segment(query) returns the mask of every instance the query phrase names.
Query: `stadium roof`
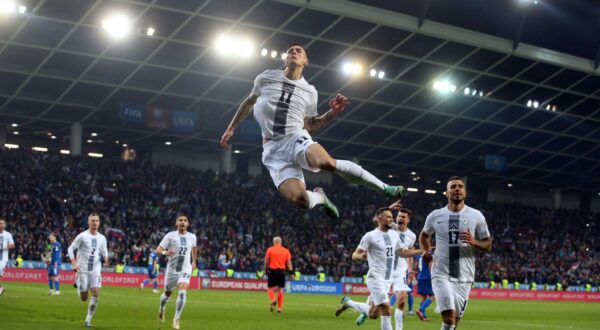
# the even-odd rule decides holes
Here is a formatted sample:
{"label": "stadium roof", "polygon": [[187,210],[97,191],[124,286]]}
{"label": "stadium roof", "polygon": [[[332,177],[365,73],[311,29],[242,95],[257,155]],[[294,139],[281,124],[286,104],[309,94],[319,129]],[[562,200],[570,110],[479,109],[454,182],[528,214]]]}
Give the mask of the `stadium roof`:
{"label": "stadium roof", "polygon": [[[319,111],[326,111],[328,98],[340,91],[351,99],[350,109],[316,137],[337,158],[357,157],[363,166],[405,182],[414,170],[423,182],[442,180],[452,174],[466,174],[483,182],[540,188],[562,187],[597,191],[600,186],[600,79],[598,68],[598,6],[592,1],[543,1],[537,6],[510,1],[409,1],[281,0],[275,1],[195,0],[115,1],[77,0],[21,0],[28,7],[26,15],[0,16],[0,124],[18,123],[21,136],[51,133],[68,139],[70,123],[81,122],[88,133],[94,130],[106,144],[119,140],[134,146],[161,144],[170,140],[174,146],[200,150],[217,150],[219,138],[242,99],[250,92],[254,77],[265,69],[281,67],[281,59],[257,54],[249,61],[215,55],[213,41],[221,32],[250,36],[260,48],[282,51],[292,41],[305,43],[311,58],[304,76],[319,90]],[[120,102],[143,104],[199,113],[201,126],[194,134],[181,134],[122,123],[119,119]],[[123,41],[109,40],[100,26],[105,15],[119,9],[134,18],[134,34]],[[260,155],[258,124],[250,120],[242,126],[232,142],[244,154]],[[385,70],[385,78],[351,77],[342,72],[342,63],[347,60],[361,61],[365,69]],[[496,172],[484,170],[484,155],[497,155],[507,158],[508,169]],[[456,91],[442,94],[432,88],[434,81],[446,79],[456,86]],[[145,34],[148,25],[156,28],[153,37]]]}

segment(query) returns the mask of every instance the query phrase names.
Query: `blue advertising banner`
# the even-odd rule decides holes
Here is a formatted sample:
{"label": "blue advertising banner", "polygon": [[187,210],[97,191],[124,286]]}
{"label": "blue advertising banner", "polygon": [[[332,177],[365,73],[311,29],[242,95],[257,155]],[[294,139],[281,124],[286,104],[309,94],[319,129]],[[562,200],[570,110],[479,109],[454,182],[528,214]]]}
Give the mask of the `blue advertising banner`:
{"label": "blue advertising banner", "polygon": [[294,293],[320,294],[334,294],[338,295],[343,293],[343,288],[342,283],[326,282],[315,282],[297,281],[287,282],[287,292]]}
{"label": "blue advertising banner", "polygon": [[195,131],[198,120],[198,114],[193,112],[177,111],[172,111],[172,130],[176,132],[183,133],[187,133]]}
{"label": "blue advertising banner", "polygon": [[143,105],[126,103],[120,103],[120,118],[122,121],[139,124],[144,124],[144,116],[145,108]]}

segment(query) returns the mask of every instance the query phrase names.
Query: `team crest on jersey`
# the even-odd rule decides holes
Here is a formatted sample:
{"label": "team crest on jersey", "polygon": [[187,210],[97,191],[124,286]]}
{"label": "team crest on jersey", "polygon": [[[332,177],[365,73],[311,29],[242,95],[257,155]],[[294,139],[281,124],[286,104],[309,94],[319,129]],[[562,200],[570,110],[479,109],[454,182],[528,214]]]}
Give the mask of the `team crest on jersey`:
{"label": "team crest on jersey", "polygon": [[463,218],[463,224],[467,224],[468,220],[469,219]]}

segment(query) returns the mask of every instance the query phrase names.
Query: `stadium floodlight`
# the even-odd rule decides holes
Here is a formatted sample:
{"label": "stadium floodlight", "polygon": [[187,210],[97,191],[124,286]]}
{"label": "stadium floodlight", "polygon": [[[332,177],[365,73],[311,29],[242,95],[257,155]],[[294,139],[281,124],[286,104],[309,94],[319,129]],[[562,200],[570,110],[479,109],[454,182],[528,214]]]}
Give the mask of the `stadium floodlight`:
{"label": "stadium floodlight", "polygon": [[21,14],[25,14],[27,10],[27,7],[23,5],[19,5],[18,10],[19,13]]}
{"label": "stadium floodlight", "polygon": [[262,48],[261,53],[260,53],[263,57],[268,55],[269,52],[268,49],[264,48]]}
{"label": "stadium floodlight", "polygon": [[473,89],[471,95],[474,96],[477,94],[477,90],[475,89]]}
{"label": "stadium floodlight", "polygon": [[131,29],[131,22],[129,18],[123,14],[119,13],[115,13],[102,21],[102,27],[112,38],[117,39],[122,39],[130,33]]}
{"label": "stadium floodlight", "polygon": [[241,56],[244,58],[248,58],[252,56],[254,52],[255,47],[252,41],[248,39],[243,39],[238,41],[240,50],[241,50]]}
{"label": "stadium floodlight", "polygon": [[554,112],[557,110],[557,106],[555,105],[553,105],[551,111]]}
{"label": "stadium floodlight", "polygon": [[539,105],[539,102],[537,101],[533,101],[533,107],[537,109]]}
{"label": "stadium floodlight", "polygon": [[526,107],[531,107],[533,103],[532,100],[528,100],[526,104],[528,106]]}
{"label": "stadium floodlight", "polygon": [[11,126],[14,127],[18,127],[18,124],[16,123],[12,123]]}
{"label": "stadium floodlight", "polygon": [[95,153],[91,152],[87,154],[89,155],[87,156],[97,158],[102,158],[103,156],[103,154],[99,153]]}
{"label": "stadium floodlight", "polygon": [[377,70],[373,69],[371,69],[369,73],[370,77],[375,77],[377,74]]}
{"label": "stadium floodlight", "polygon": [[223,54],[228,54],[233,53],[236,49],[236,44],[234,39],[229,36],[225,35],[220,35],[216,40],[214,45],[218,53]]}
{"label": "stadium floodlight", "polygon": [[379,71],[378,73],[378,77],[379,79],[383,79],[385,76],[385,72],[383,71]]}
{"label": "stadium floodlight", "polygon": [[42,152],[47,152],[48,150],[49,149],[45,147],[41,147],[35,146],[31,148],[33,151]]}
{"label": "stadium floodlight", "polygon": [[278,52],[274,50],[272,50],[270,54],[271,58],[276,58],[278,54]]}
{"label": "stadium floodlight", "polygon": [[12,14],[13,13],[17,10],[17,6],[15,2],[10,0],[0,0],[0,13],[8,14]]}
{"label": "stadium floodlight", "polygon": [[420,190],[417,188],[410,187],[406,189],[408,190],[406,191],[413,192],[417,192]]}
{"label": "stadium floodlight", "polygon": [[507,187],[511,187],[514,185],[512,183],[508,183],[507,186]]}
{"label": "stadium floodlight", "polygon": [[436,190],[428,189],[427,188],[424,192],[427,194],[435,194],[437,193]]}
{"label": "stadium floodlight", "polygon": [[128,147],[128,144],[124,143],[123,145],[122,143],[122,147]]}
{"label": "stadium floodlight", "polygon": [[551,110],[551,106],[549,103],[546,107],[546,110],[549,111]]}
{"label": "stadium floodlight", "polygon": [[54,135],[53,135],[49,138],[54,139],[58,138]]}
{"label": "stadium floodlight", "polygon": [[90,139],[86,140],[87,143],[91,143],[94,142]]}
{"label": "stadium floodlight", "polygon": [[440,180],[436,180],[436,184],[441,184],[441,181]]}
{"label": "stadium floodlight", "polygon": [[172,142],[171,141],[167,141],[166,140],[165,145],[169,145],[167,146],[172,145]]}
{"label": "stadium floodlight", "polygon": [[150,26],[147,30],[146,33],[147,36],[153,36],[155,32],[155,29],[154,28]]}
{"label": "stadium floodlight", "polygon": [[479,91],[479,96],[482,97],[484,96],[484,92],[483,91]]}
{"label": "stadium floodlight", "polygon": [[13,131],[14,136],[15,135],[19,135],[19,131]]}
{"label": "stadium floodlight", "polygon": [[391,173],[390,175],[389,173],[388,178],[393,178],[394,177]]}
{"label": "stadium floodlight", "polygon": [[62,149],[60,150],[60,154],[67,155],[71,154],[70,153],[70,150]]}
{"label": "stadium floodlight", "polygon": [[453,89],[456,90],[456,86],[452,84],[447,80],[438,80],[434,81],[433,86],[434,90],[436,90],[442,93],[447,93],[453,91]]}
{"label": "stadium floodlight", "polygon": [[285,61],[288,55],[287,53],[282,53],[281,55],[281,59]]}
{"label": "stadium floodlight", "polygon": [[241,152],[241,151],[236,149],[237,150],[232,151],[236,154],[242,153]]}
{"label": "stadium floodlight", "polygon": [[92,132],[91,135],[93,137],[97,137],[98,135],[96,132]]}
{"label": "stadium floodlight", "polygon": [[417,173],[413,171],[412,173],[411,171],[411,175],[416,175]]}
{"label": "stadium floodlight", "polygon": [[342,71],[347,74],[358,75],[360,75],[362,72],[362,67],[359,63],[347,62],[345,63],[344,63],[342,67]]}
{"label": "stadium floodlight", "polygon": [[470,91],[470,88],[466,87],[464,90],[464,94],[467,95],[469,95]]}
{"label": "stadium floodlight", "polygon": [[455,86],[457,85],[451,84],[449,89],[451,93],[452,92],[455,92],[457,87]]}
{"label": "stadium floodlight", "polygon": [[4,144],[4,147],[8,149],[18,149],[19,147],[19,145],[15,144],[10,144],[6,143],[8,144]]}

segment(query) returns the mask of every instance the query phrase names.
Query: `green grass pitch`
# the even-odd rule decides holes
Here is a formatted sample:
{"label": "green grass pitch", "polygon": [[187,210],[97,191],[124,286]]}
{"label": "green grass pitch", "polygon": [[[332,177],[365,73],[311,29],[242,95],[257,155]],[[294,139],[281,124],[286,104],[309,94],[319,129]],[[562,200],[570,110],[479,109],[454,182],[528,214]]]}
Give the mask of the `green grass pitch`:
{"label": "green grass pitch", "polygon": [[[359,328],[354,323],[357,314],[350,309],[336,319],[334,312],[341,296],[286,294],[283,314],[269,313],[266,293],[231,292],[189,290],[187,298],[187,303],[181,318],[181,329],[216,329],[220,330],[235,329],[327,329],[380,329],[380,320],[368,320]],[[600,329],[600,305],[595,303],[533,302],[513,301],[472,300],[460,325],[459,330],[476,329],[514,330],[525,329]],[[38,284],[4,283],[7,290],[0,298],[0,329],[83,329],[83,322],[87,309],[87,303],[80,302],[73,287],[63,284],[61,296],[47,296],[47,286]],[[105,287],[101,291],[98,308],[92,323],[94,329],[170,329],[175,307],[175,297],[167,304],[166,324],[160,325],[156,318],[159,296],[146,289],[142,292],[134,288]],[[406,316],[404,329],[440,329],[441,322],[440,315],[433,313],[433,304],[429,313],[431,322],[420,322],[416,316]],[[364,302],[365,296],[352,297]]]}

